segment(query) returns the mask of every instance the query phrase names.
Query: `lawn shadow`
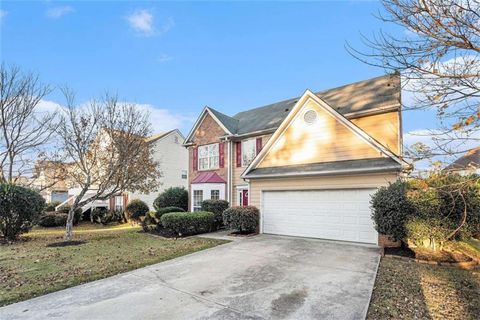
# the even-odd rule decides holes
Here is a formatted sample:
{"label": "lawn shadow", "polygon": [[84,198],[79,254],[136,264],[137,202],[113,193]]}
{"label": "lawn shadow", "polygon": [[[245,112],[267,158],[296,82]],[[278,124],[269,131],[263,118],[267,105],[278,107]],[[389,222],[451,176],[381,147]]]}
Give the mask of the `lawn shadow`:
{"label": "lawn shadow", "polygon": [[51,243],[46,245],[46,247],[60,247],[77,246],[82,245],[88,243],[85,241],[78,241],[72,240],[74,241],[67,241],[57,242]]}

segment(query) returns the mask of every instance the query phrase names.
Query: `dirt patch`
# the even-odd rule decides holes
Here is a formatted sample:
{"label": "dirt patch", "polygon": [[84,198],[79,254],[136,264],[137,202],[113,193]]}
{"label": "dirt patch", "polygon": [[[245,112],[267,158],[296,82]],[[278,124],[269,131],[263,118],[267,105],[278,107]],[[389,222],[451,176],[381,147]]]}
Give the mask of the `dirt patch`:
{"label": "dirt patch", "polygon": [[86,241],[63,241],[61,242],[56,242],[47,244],[46,247],[62,247],[75,246],[82,245],[86,243]]}

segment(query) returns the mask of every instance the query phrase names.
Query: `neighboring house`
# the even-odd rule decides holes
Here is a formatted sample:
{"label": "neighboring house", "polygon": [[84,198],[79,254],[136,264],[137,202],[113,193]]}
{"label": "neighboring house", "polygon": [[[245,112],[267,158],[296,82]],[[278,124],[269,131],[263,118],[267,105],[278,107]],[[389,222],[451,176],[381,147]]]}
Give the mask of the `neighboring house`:
{"label": "neighboring house", "polygon": [[461,175],[475,174],[480,174],[480,146],[467,152],[466,154],[459,158],[444,169],[444,170],[453,172],[457,173]]}
{"label": "neighboring house", "polygon": [[148,194],[138,193],[129,193],[129,200],[139,199],[147,203],[150,209],[154,211],[153,203],[158,194],[171,187],[188,187],[188,153],[183,146],[185,138],[178,129],[170,131],[153,136],[148,139],[149,142],[154,144],[154,160],[159,162],[160,166],[161,175],[157,189],[153,190]]}
{"label": "neighboring house", "polygon": [[65,179],[65,171],[68,165],[59,161],[49,161],[43,160],[41,161],[37,161],[34,166],[33,175],[31,179],[31,186],[39,191],[47,203],[54,202],[62,202],[68,199],[68,184]]}
{"label": "neighboring house", "polygon": [[199,210],[203,199],[226,199],[233,205],[255,205],[261,211],[260,232],[274,234],[309,237],[369,243],[377,243],[378,236],[371,219],[370,196],[378,188],[396,180],[401,171],[410,166],[402,160],[402,134],[400,92],[400,75],[392,74],[358,82],[332,89],[315,93],[308,90],[300,97],[241,112],[231,117],[221,113],[209,107],[205,107],[185,141],[189,154],[189,179],[190,207],[192,211]]}
{"label": "neighboring house", "polygon": [[[184,137],[178,129],[155,135],[147,138],[147,142],[154,144],[154,152],[153,156],[155,161],[158,161],[161,175],[157,180],[158,184],[156,188],[151,190],[148,194],[145,193],[133,192],[126,190],[117,194],[106,200],[96,200],[88,204],[82,208],[84,212],[92,208],[101,207],[111,210],[123,210],[130,201],[134,199],[139,199],[146,202],[151,210],[153,210],[153,202],[159,193],[170,187],[188,187],[188,181],[187,171],[188,163],[188,153],[183,146]],[[73,202],[75,198],[81,191],[79,187],[71,186],[68,190],[68,198],[56,208],[59,208]],[[84,199],[96,193],[95,186],[85,194]]]}

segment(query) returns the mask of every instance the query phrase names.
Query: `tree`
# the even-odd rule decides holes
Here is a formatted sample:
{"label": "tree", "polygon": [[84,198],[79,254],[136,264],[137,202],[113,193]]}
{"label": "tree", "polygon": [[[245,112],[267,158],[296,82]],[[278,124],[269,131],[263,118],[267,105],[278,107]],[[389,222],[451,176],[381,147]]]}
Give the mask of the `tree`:
{"label": "tree", "polygon": [[82,106],[76,105],[73,93],[68,90],[63,90],[67,103],[62,113],[57,131],[61,141],[62,148],[70,162],[67,175],[70,182],[81,191],[75,198],[68,213],[65,238],[68,242],[72,237],[74,211],[96,200],[105,200],[123,191],[140,191],[145,192],[156,185],[156,179],[159,174],[158,163],[153,160],[153,145],[147,142],[145,138],[150,134],[150,125],[148,119],[148,115],[137,110],[134,104],[124,103],[119,102],[117,97],[107,95],[99,100],[93,100]]}
{"label": "tree", "polygon": [[21,180],[22,175],[26,173],[30,174],[33,170],[33,160],[37,157],[47,160],[46,151],[48,143],[54,132],[55,122],[55,113],[42,112],[39,107],[40,102],[51,90],[49,86],[41,83],[37,75],[30,73],[23,73],[17,66],[8,67],[3,63],[0,68],[0,183],[27,183]]}
{"label": "tree", "polygon": [[372,38],[363,37],[364,43],[370,48],[368,52],[355,49],[347,44],[348,50],[357,58],[368,64],[381,67],[388,71],[399,71],[402,76],[402,84],[407,93],[413,96],[413,102],[404,109],[435,109],[439,121],[438,128],[429,131],[428,135],[432,136],[434,146],[430,147],[417,143],[409,152],[411,157],[416,160],[436,156],[458,155],[467,151],[480,143],[480,0],[382,0],[386,13],[377,17],[383,22],[400,26],[403,30],[403,37],[381,32]]}

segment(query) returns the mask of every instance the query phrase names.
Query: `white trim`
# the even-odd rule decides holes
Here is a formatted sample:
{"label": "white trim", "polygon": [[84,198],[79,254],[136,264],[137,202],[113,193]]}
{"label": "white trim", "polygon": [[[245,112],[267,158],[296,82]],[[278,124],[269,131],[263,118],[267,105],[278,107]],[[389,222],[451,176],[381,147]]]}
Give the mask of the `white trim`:
{"label": "white trim", "polygon": [[202,111],[197,119],[197,120],[192,128],[189,133],[186,139],[185,138],[185,143],[187,143],[191,138],[198,127],[203,121],[205,117],[206,113],[208,113],[217,123],[225,132],[231,135],[234,134],[228,130],[223,124],[214,114],[207,105]]}
{"label": "white trim", "polygon": [[261,162],[266,156],[274,144],[278,139],[289,127],[299,112],[309,100],[311,100],[316,103],[322,108],[334,117],[358,136],[380,152],[391,158],[403,166],[407,163],[399,158],[394,154],[383,146],[357,126],[343,116],[331,107],[323,100],[307,89],[278,128],[258,155],[240,176],[243,178]]}

